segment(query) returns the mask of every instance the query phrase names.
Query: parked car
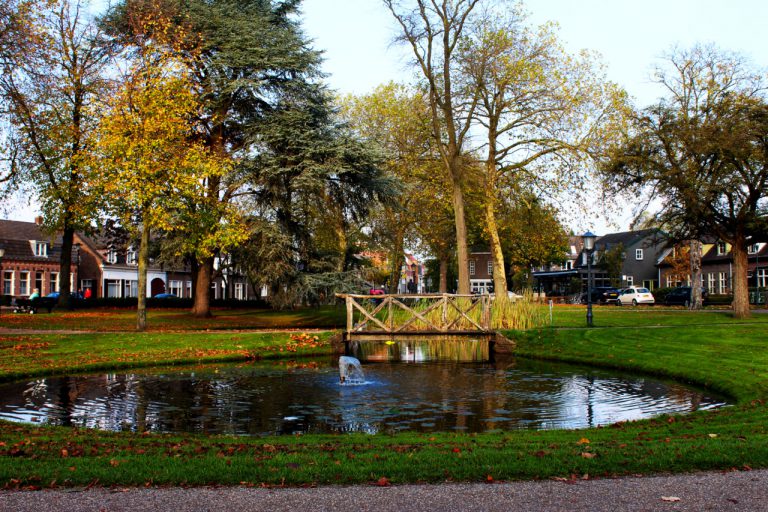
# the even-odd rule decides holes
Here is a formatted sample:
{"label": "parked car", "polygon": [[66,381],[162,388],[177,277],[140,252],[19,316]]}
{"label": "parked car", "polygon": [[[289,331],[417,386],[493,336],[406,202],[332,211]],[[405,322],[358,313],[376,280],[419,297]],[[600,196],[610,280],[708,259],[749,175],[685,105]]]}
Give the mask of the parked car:
{"label": "parked car", "polygon": [[[679,287],[672,290],[667,294],[664,301],[666,305],[682,305],[686,307],[689,307],[691,303],[691,298],[692,288],[687,286],[683,287]],[[702,300],[703,304],[708,304],[708,291],[702,288]]]}
{"label": "parked car", "polygon": [[[612,303],[617,302],[620,290],[612,287],[595,287],[591,289],[592,301],[593,304],[603,304]],[[587,293],[583,293],[580,299],[582,304],[587,304]]]}
{"label": "parked car", "polygon": [[655,299],[650,291],[646,288],[632,286],[622,289],[618,298],[617,305],[621,306],[630,304],[634,306],[641,304],[646,304],[651,305],[655,304]]}
{"label": "parked car", "polygon": [[174,294],[170,293],[161,293],[156,295],[152,298],[159,299],[174,299],[178,298],[178,296]]}

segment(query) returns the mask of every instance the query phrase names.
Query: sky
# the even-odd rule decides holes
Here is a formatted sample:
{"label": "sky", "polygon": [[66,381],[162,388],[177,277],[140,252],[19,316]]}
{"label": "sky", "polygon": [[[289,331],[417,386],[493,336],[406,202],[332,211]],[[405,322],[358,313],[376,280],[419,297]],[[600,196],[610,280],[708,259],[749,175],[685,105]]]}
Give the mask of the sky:
{"label": "sky", "polygon": [[[664,92],[649,80],[653,67],[661,64],[663,57],[675,44],[685,49],[697,43],[713,43],[722,49],[739,52],[759,68],[768,68],[768,40],[764,26],[768,18],[768,3],[764,0],[595,0],[528,0],[524,5],[530,15],[529,24],[536,25],[551,21],[558,23],[560,39],[570,52],[586,49],[597,52],[602,56],[608,78],[626,89],[639,107],[651,104]],[[324,68],[329,86],[342,94],[364,94],[372,91],[377,85],[392,81],[409,81],[413,76],[408,48],[391,43],[398,29],[392,16],[384,6],[382,0],[303,0],[302,24],[315,49],[324,51]],[[574,220],[574,229],[585,226],[601,233],[613,229],[627,229],[628,219],[617,217],[592,221]],[[22,206],[5,213],[8,218],[32,221],[36,209]]]}

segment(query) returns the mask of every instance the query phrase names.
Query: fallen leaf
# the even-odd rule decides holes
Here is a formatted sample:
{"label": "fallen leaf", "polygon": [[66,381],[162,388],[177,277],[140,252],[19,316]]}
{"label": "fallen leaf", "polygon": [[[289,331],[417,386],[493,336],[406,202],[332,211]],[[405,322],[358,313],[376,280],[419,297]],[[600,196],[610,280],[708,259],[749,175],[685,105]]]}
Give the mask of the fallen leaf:
{"label": "fallen leaf", "polygon": [[595,458],[597,455],[598,454],[588,452],[584,452],[580,454],[582,458],[591,459]]}
{"label": "fallen leaf", "polygon": [[588,444],[590,443],[589,439],[585,438],[581,438],[577,443],[579,445]]}
{"label": "fallen leaf", "polygon": [[682,500],[678,497],[672,496],[662,496],[661,499],[666,502],[679,502]]}
{"label": "fallen leaf", "polygon": [[716,438],[719,436],[716,434],[709,434],[707,435],[711,438]]}
{"label": "fallen leaf", "polygon": [[380,477],[376,483],[377,486],[382,486],[382,487],[391,485],[389,479],[385,477]]}

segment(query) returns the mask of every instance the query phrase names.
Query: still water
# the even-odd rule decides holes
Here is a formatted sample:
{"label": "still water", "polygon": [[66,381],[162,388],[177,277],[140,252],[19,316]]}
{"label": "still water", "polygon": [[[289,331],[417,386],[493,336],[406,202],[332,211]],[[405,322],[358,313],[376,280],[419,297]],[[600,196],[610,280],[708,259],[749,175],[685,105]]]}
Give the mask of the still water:
{"label": "still water", "polygon": [[0,419],[121,431],[193,432],[259,435],[290,433],[396,432],[405,430],[426,432],[441,431],[480,432],[498,430],[579,428],[650,417],[664,413],[681,413],[726,405],[725,399],[677,383],[562,364],[513,359],[491,363],[376,363],[363,365],[366,381],[363,385],[341,386],[335,362],[305,362],[172,368],[93,375],[46,378],[0,385]]}

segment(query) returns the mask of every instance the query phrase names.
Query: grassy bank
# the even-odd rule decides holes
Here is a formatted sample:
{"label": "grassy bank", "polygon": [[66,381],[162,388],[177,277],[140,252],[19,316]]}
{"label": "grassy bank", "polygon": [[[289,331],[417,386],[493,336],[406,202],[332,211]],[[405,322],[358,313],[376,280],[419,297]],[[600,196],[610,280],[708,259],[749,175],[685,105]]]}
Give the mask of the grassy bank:
{"label": "grassy bank", "polygon": [[[148,309],[148,332],[183,331],[220,331],[238,329],[342,329],[346,321],[344,306],[325,306],[317,308],[307,308],[285,311],[276,311],[269,309],[229,309],[213,310],[211,318],[199,318],[182,309]],[[128,332],[136,330],[136,309],[87,309],[85,310],[66,311],[54,310],[51,314],[42,312],[36,315],[8,313],[6,309],[0,317],[0,326],[13,329],[58,330],[75,330],[108,332],[123,331]]]}
{"label": "grassy bank", "polygon": [[293,358],[328,354],[330,350],[329,339],[332,333],[327,331],[310,333],[294,332],[234,332],[122,333],[42,334],[15,335],[0,335],[0,382],[27,377],[67,373],[164,365],[193,364],[211,362],[238,361],[285,357]]}
{"label": "grassy bank", "polygon": [[[191,435],[124,434],[0,423],[0,486],[21,487],[170,484],[283,485],[465,481],[488,481],[541,478],[589,478],[629,474],[768,467],[768,356],[765,339],[766,326],[759,320],[745,324],[705,313],[687,317],[696,325],[643,328],[562,329],[506,333],[517,340],[519,353],[528,357],[559,359],[655,373],[710,386],[737,399],[738,405],[717,411],[623,423],[595,429],[572,431],[515,431],[492,434],[433,434],[292,436],[261,438]],[[135,341],[130,353],[159,350],[169,356],[192,345],[222,351],[247,350],[249,354],[281,355],[279,344],[289,339],[286,333],[270,338],[234,333],[187,336],[180,343],[158,335],[136,335],[37,336],[24,342],[6,336],[3,340],[3,354],[25,343],[50,343],[29,356],[12,356],[18,365],[23,358],[42,361],[54,351],[63,369],[82,349],[106,359],[98,364],[109,364],[108,347]],[[4,361],[2,375],[10,375]]]}

